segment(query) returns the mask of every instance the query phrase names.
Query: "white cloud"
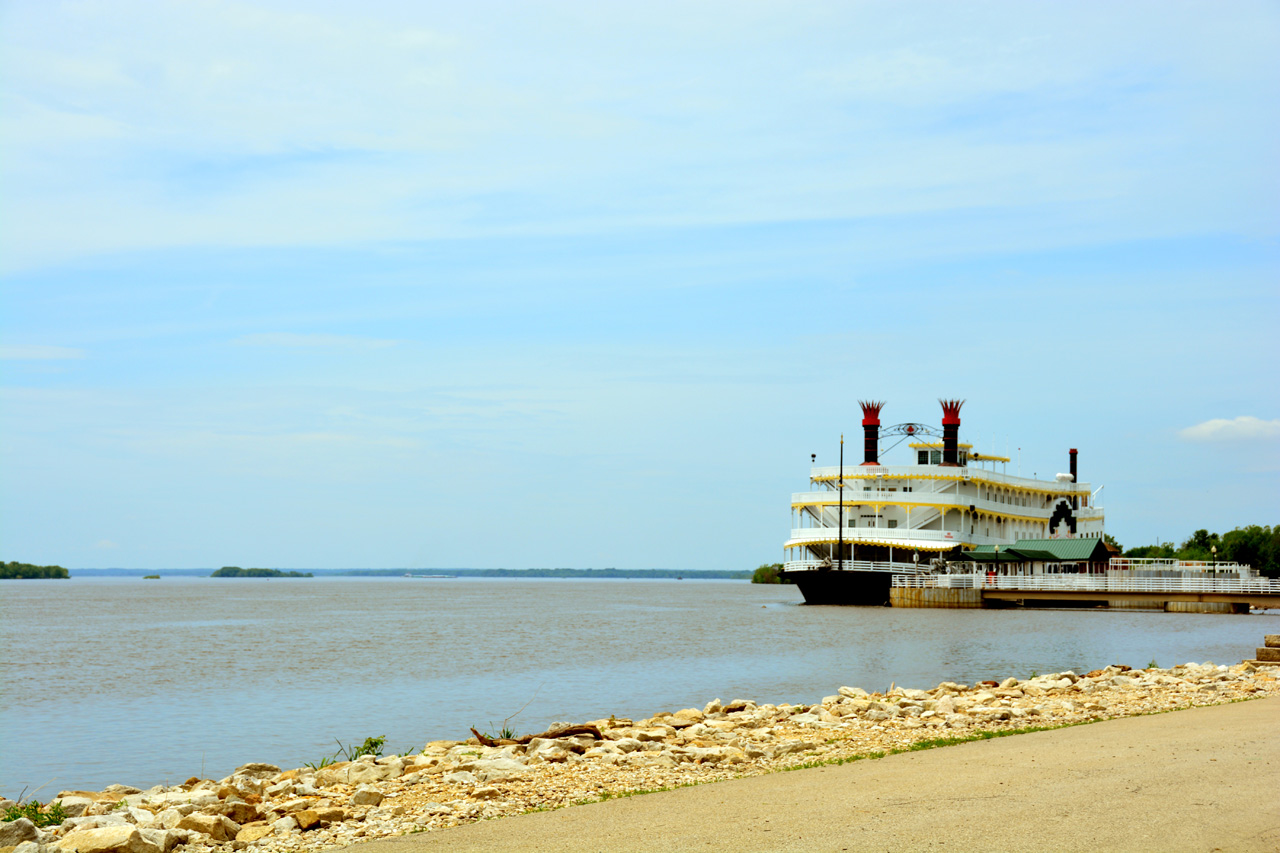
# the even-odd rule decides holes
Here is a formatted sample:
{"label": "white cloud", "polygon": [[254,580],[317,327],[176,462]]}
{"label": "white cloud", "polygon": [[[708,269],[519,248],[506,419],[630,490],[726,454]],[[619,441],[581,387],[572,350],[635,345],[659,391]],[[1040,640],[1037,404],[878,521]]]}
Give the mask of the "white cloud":
{"label": "white cloud", "polygon": [[[0,265],[15,270],[60,263],[84,254],[177,246],[322,246],[511,233],[569,233],[654,226],[819,219],[1087,203],[1095,234],[1110,240],[1212,227],[1269,228],[1271,208],[1256,189],[1269,181],[1270,112],[1274,37],[1248,13],[1187,7],[1156,29],[1138,3],[1089,18],[1023,3],[992,7],[981,15],[938,3],[905,15],[890,4],[741,4],[579,4],[512,3],[503,17],[470,11],[467,4],[375,4],[334,14],[315,4],[201,0],[177,3],[13,3],[0,35],[0,96],[7,118],[0,140],[0,170],[8,212]],[[1041,224],[1043,233],[1066,234],[1059,222]],[[1125,209],[1155,194],[1147,210]]]}
{"label": "white cloud", "polygon": [[8,345],[0,347],[0,360],[59,360],[83,358],[85,354],[83,350],[65,347],[44,345]]}
{"label": "white cloud", "polygon": [[1272,420],[1264,420],[1251,416],[1241,416],[1234,419],[1211,419],[1184,429],[1179,432],[1179,436],[1187,440],[1217,442],[1262,440],[1280,438],[1280,419]]}
{"label": "white cloud", "polygon": [[394,340],[367,338],[356,336],[321,334],[302,334],[279,332],[277,333],[261,333],[245,335],[235,339],[233,343],[242,345],[303,348],[339,347],[346,348],[377,349],[395,346],[398,342]]}

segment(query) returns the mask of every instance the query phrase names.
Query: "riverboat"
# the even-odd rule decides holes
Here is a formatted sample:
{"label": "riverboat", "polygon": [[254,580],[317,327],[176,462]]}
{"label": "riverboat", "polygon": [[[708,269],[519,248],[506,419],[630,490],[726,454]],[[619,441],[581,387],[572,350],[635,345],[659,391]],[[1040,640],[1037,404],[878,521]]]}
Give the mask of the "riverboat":
{"label": "riverboat", "polygon": [[[791,495],[791,537],[786,541],[783,579],[798,585],[807,604],[888,605],[893,578],[946,571],[952,561],[963,562],[967,552],[1003,549],[1028,540],[1093,539],[1096,555],[1104,545],[1104,512],[1097,502],[1099,490],[1077,480],[1077,449],[1068,450],[1069,470],[1049,480],[1007,474],[1008,457],[978,452],[959,438],[961,400],[942,400],[941,428],[915,421],[881,428],[882,401],[861,402],[864,452],[862,462],[845,465],[842,436],[839,466],[812,466],[808,490]],[[881,463],[881,442],[895,439],[888,451],[906,441],[911,452],[910,464],[890,465]]]}

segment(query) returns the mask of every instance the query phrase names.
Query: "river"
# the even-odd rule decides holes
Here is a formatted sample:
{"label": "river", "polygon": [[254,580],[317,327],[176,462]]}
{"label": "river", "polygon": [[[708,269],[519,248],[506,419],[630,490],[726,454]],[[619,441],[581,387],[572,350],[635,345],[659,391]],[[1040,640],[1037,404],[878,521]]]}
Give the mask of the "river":
{"label": "river", "polygon": [[846,685],[882,691],[891,685],[928,688],[944,680],[964,682],[1070,669],[1085,671],[1114,663],[1167,666],[1188,661],[1234,663],[1251,656],[1266,633],[1280,633],[1280,614],[1227,615],[1118,611],[925,610],[804,606],[795,587],[706,580],[414,579],[387,577],[319,577],[311,579],[220,579],[168,576],[156,581],[130,577],[88,577],[57,581],[5,581],[0,606],[0,796],[48,799],[62,789],[99,789],[116,781],[144,788],[198,776],[221,778],[246,761],[264,761],[291,768],[334,754],[338,745],[386,735],[386,752],[403,752],[434,739],[463,739],[471,726],[495,732],[505,724],[522,733],[542,730],[553,721],[579,722],[611,715],[635,717],[704,704],[712,698],[812,703]]}

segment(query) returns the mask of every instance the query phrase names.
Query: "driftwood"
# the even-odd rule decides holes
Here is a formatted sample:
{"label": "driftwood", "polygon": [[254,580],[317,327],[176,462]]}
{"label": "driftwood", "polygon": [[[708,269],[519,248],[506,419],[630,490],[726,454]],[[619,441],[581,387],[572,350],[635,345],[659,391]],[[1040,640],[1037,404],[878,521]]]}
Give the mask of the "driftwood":
{"label": "driftwood", "polygon": [[490,747],[509,745],[524,745],[536,738],[552,739],[583,734],[588,734],[598,740],[602,740],[604,736],[596,725],[582,724],[555,728],[542,733],[525,735],[518,738],[492,738],[477,731],[473,726],[470,730],[482,745]]}

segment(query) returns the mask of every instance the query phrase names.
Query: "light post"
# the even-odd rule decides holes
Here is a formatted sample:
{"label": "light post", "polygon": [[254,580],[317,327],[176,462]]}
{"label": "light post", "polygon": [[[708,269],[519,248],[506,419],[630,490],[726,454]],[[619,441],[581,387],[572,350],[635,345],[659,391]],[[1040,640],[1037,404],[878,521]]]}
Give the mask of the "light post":
{"label": "light post", "polygon": [[919,570],[920,555],[918,550],[913,553],[913,561],[915,568],[916,574]]}
{"label": "light post", "polygon": [[999,563],[1000,545],[995,543],[994,548],[995,562],[989,578],[990,584],[988,585],[995,586],[995,575]]}
{"label": "light post", "polygon": [[1212,555],[1213,571],[1216,578],[1216,562],[1217,548],[1216,544],[1211,545],[1211,553]]}

